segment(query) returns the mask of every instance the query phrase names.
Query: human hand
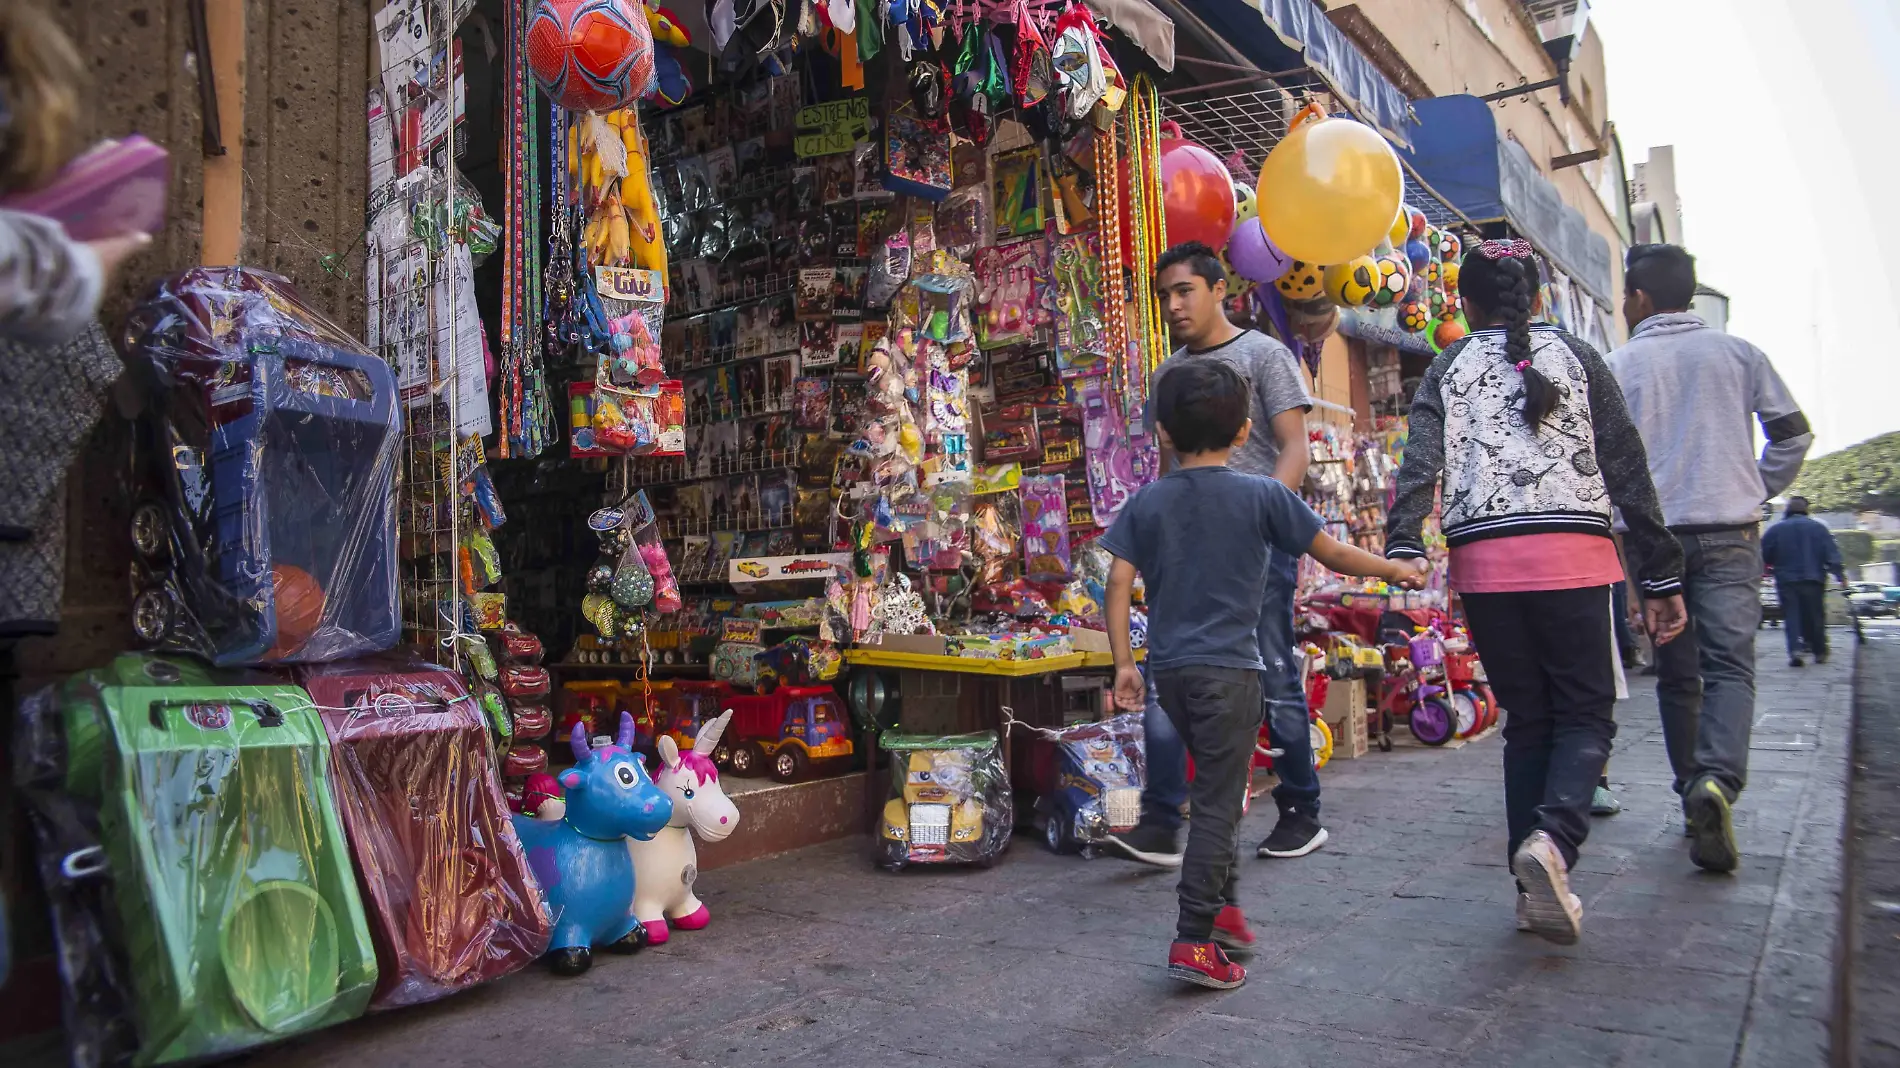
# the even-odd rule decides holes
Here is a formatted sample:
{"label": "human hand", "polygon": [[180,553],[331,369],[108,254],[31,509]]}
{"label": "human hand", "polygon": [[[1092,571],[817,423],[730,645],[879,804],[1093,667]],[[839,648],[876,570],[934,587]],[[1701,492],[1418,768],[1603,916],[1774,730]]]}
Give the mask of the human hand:
{"label": "human hand", "polygon": [[1430,563],[1422,558],[1413,558],[1409,560],[1391,560],[1391,569],[1386,577],[1388,582],[1406,589],[1415,590],[1423,587],[1430,570]]}
{"label": "human hand", "polygon": [[1682,595],[1678,594],[1665,598],[1646,600],[1644,607],[1645,627],[1653,642],[1658,645],[1666,644],[1680,635],[1689,623]]}
{"label": "human hand", "polygon": [[125,260],[152,243],[152,235],[142,232],[133,232],[83,243],[93,251],[101,266],[104,278],[110,279]]}
{"label": "human hand", "polygon": [[1116,706],[1125,711],[1141,711],[1145,706],[1147,689],[1145,681],[1137,668],[1131,664],[1117,667],[1114,685],[1114,701]]}

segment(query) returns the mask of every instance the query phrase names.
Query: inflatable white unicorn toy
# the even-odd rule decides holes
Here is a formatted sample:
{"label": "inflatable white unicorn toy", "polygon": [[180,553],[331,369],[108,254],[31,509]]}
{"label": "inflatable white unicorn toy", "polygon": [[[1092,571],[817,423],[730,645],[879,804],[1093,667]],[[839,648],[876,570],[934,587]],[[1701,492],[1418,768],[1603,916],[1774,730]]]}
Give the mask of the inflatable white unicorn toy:
{"label": "inflatable white unicorn toy", "polygon": [[697,873],[694,834],[709,842],[721,841],[736,829],[740,813],[720,787],[718,771],[710,757],[733,714],[728,711],[701,726],[692,750],[682,752],[670,736],[662,735],[657,743],[661,765],[653,782],[673,800],[673,816],[666,826],[649,841],[627,840],[635,871],[634,918],[646,928],[648,944],[663,944],[669,939],[669,924],[683,930],[699,930],[709,925],[709,910],[692,892]]}

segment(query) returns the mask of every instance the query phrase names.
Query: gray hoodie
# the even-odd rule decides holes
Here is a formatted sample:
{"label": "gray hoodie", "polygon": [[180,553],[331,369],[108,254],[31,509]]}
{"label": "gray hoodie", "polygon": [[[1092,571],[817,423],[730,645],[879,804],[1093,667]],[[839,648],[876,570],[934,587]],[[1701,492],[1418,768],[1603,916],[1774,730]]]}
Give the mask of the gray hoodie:
{"label": "gray hoodie", "polygon": [[[1751,343],[1709,327],[1691,313],[1663,313],[1640,322],[1628,343],[1607,358],[1647,449],[1649,465],[1668,528],[1679,533],[1750,526],[1760,521],[1762,502],[1783,492],[1797,477],[1812,437],[1806,418],[1767,357]],[[1756,457],[1754,423],[1760,421],[1767,447]]]}

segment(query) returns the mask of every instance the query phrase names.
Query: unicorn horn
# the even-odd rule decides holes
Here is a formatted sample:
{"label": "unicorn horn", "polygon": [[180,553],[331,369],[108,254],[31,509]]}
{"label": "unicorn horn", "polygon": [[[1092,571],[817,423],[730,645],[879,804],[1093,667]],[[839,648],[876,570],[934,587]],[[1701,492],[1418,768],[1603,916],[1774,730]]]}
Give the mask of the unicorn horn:
{"label": "unicorn horn", "polygon": [[622,711],[620,718],[619,729],[615,740],[617,745],[625,749],[631,750],[635,740],[635,732],[634,719],[629,711]]}
{"label": "unicorn horn", "polygon": [[592,752],[582,723],[577,722],[574,726],[570,736],[570,744],[576,763],[584,763],[592,759]]}
{"label": "unicorn horn", "polygon": [[710,755],[717,746],[719,739],[733,715],[733,711],[729,709],[703,725],[695,742],[695,752],[710,759]]}

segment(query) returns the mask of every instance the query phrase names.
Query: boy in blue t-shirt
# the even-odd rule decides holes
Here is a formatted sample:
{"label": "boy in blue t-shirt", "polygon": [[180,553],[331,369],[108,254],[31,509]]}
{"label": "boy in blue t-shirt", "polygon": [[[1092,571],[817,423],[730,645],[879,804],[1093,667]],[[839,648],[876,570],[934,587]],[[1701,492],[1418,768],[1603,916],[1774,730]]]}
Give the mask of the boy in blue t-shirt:
{"label": "boy in blue t-shirt", "polygon": [[1238,824],[1263,712],[1263,664],[1257,636],[1272,548],[1293,556],[1309,553],[1332,571],[1418,588],[1422,580],[1414,566],[1377,557],[1322,533],[1322,521],[1300,498],[1272,478],[1235,472],[1225,465],[1250,432],[1248,383],[1229,365],[1219,359],[1197,358],[1183,362],[1157,381],[1154,403],[1159,432],[1178,457],[1177,469],[1133,495],[1101,543],[1115,558],[1108,585],[1108,627],[1116,668],[1115,701],[1124,710],[1142,710],[1147,687],[1133,659],[1129,635],[1131,593],[1136,572],[1144,578],[1148,608],[1147,662],[1163,709],[1184,739],[1197,769],[1190,796],[1191,820],[1179,887],[1179,921],[1169,956],[1170,976],[1197,985],[1227,990],[1243,984],[1246,972],[1223,951],[1250,952],[1255,938],[1237,904]]}

